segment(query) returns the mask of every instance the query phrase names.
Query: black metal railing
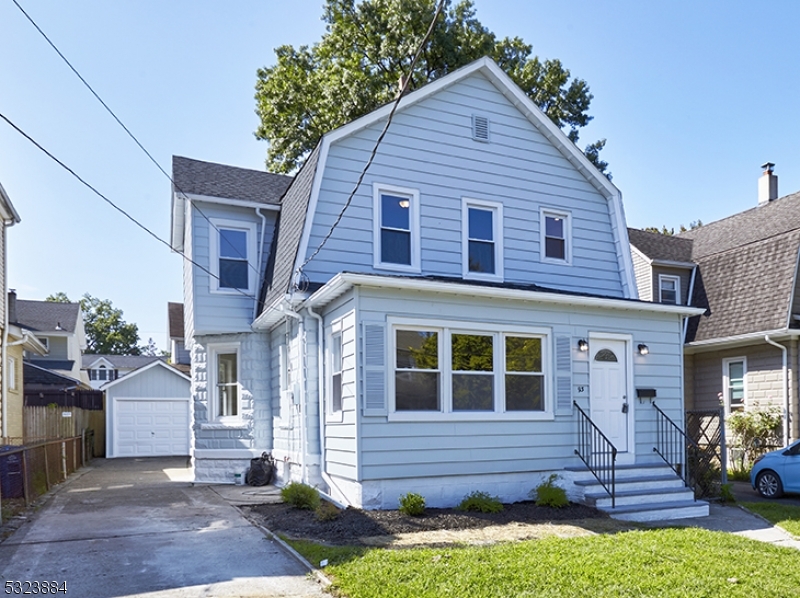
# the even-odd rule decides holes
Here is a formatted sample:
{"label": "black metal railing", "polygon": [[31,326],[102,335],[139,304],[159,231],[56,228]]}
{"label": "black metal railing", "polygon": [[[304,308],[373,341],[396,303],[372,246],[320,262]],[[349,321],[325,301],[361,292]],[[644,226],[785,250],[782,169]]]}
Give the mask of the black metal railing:
{"label": "black metal railing", "polygon": [[578,423],[579,427],[578,442],[578,447],[575,452],[598,481],[608,493],[611,498],[613,508],[615,508],[615,465],[617,450],[614,446],[577,403],[573,402],[579,414]]}
{"label": "black metal railing", "polygon": [[682,480],[686,486],[693,489],[695,501],[697,493],[696,478],[693,474],[691,462],[696,459],[700,452],[698,444],[691,438],[668,416],[653,401],[652,405],[656,412],[656,444],[653,448],[653,452],[657,453],[673,470]]}

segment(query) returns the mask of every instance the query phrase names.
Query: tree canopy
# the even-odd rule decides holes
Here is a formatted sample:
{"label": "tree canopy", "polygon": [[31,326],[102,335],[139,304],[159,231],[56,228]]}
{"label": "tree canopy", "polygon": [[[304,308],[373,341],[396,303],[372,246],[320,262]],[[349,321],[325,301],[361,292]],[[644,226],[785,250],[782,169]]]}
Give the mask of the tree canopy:
{"label": "tree canopy", "polygon": [[[139,355],[143,352],[139,344],[138,328],[136,324],[124,322],[122,309],[114,308],[110,300],[101,300],[86,293],[79,301],[83,313],[85,330],[87,338],[86,354]],[[47,297],[45,301],[52,301],[65,303],[71,301],[65,293],[59,292]]]}
{"label": "tree canopy", "polygon": [[[674,227],[668,229],[665,225],[664,224],[660,230],[656,227],[647,227],[643,229],[644,231],[661,234],[668,236],[672,236],[676,233]],[[679,227],[679,233],[687,232],[689,230],[693,230],[702,226],[703,226],[702,221],[698,219],[697,221],[690,222],[688,230],[682,223]]]}
{"label": "tree canopy", "polygon": [[[364,0],[357,4],[355,0],[326,0],[322,20],[327,24],[327,32],[311,47],[286,45],[276,48],[277,61],[275,66],[259,69],[255,97],[261,123],[254,135],[268,141],[267,166],[270,171],[288,173],[298,167],[323,134],[368,113],[395,98],[401,76],[407,75],[416,49],[433,19],[436,2],[429,0]],[[533,48],[518,37],[500,39],[477,20],[473,1],[464,0],[454,3],[448,0],[410,76],[409,90],[416,89],[483,56],[492,58],[574,143],[578,142],[580,129],[591,121],[588,110],[593,97],[586,82],[571,75],[558,59],[541,59],[533,53]],[[585,147],[584,154],[604,174],[608,165],[598,157],[607,140],[602,139]]]}

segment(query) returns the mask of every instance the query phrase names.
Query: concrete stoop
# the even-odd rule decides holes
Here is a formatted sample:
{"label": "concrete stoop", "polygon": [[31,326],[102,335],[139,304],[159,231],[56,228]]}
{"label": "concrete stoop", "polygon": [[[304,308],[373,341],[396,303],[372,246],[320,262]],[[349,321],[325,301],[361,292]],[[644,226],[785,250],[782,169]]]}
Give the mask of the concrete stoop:
{"label": "concrete stoop", "polygon": [[577,489],[577,493],[583,503],[597,508],[607,513],[614,519],[638,522],[704,517],[709,515],[709,504],[705,501],[695,500],[693,490],[684,486],[683,482],[666,464],[652,463],[652,464],[618,465],[615,471],[616,502],[612,509],[611,498],[603,487],[586,467],[573,467],[567,468]]}

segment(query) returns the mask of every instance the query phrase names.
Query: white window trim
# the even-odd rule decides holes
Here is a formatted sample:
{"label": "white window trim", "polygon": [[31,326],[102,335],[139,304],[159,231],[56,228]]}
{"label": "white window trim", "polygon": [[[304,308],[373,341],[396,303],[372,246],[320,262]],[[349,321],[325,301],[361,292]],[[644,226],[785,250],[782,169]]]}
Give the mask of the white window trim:
{"label": "white window trim", "polygon": [[675,305],[681,305],[681,295],[680,278],[679,276],[671,275],[659,274],[658,279],[658,283],[659,303],[663,303],[663,299],[662,292],[663,286],[662,281],[673,281],[675,284],[676,301]]}
{"label": "white window trim", "polygon": [[739,357],[723,358],[722,363],[723,401],[726,415],[730,415],[732,411],[730,392],[729,385],[730,387],[729,367],[730,363],[743,362],[743,390],[742,409],[746,408],[748,392],[747,372],[748,374],[747,358],[744,356],[737,356]]}
{"label": "white window trim", "polygon": [[[242,293],[251,294],[255,293],[256,278],[258,278],[257,261],[257,223],[239,220],[209,218],[209,258],[211,275],[210,279],[210,292],[219,294],[238,295]],[[247,233],[247,265],[248,285],[247,289],[239,289],[219,288],[219,229],[241,230]]]}
{"label": "white window trim", "polygon": [[[340,423],[343,421],[344,403],[344,338],[342,330],[341,321],[338,321],[331,329],[327,336],[326,361],[328,365],[326,379],[326,418],[329,423]],[[341,371],[342,399],[342,407],[338,410],[333,410],[333,391],[334,357],[333,346],[338,337],[340,344]]]}
{"label": "white window trim", "polygon": [[[207,391],[208,401],[207,411],[209,423],[221,426],[241,427],[243,422],[242,405],[241,360],[241,343],[231,343],[209,344],[207,348],[207,371],[208,387]],[[237,384],[237,416],[220,416],[218,412],[217,375],[217,357],[221,354],[233,353],[237,354],[237,370],[236,374]]]}
{"label": "white window trim", "polygon": [[[389,317],[387,321],[389,334],[389,361],[387,369],[388,381],[387,387],[389,411],[388,421],[440,421],[444,422],[461,421],[546,421],[555,419],[553,393],[555,374],[552,362],[553,348],[553,334],[550,328],[509,325],[505,326],[478,322],[442,320],[426,320]],[[396,329],[409,330],[436,331],[439,335],[440,411],[397,411],[395,401]],[[495,379],[494,411],[452,411],[452,369],[451,336],[453,334],[489,334],[494,336],[494,368],[493,373]],[[505,343],[501,341],[506,336],[528,336],[542,338],[542,370],[544,382],[544,411],[505,411],[504,378],[505,372]]]}
{"label": "white window trim", "polygon": [[[503,226],[503,204],[501,203],[462,197],[462,275],[464,279],[500,282],[504,281]],[[469,271],[469,211],[470,207],[493,211],[493,238],[495,258],[495,274],[489,274]]]}
{"label": "white window trim", "polygon": [[[572,212],[544,207],[540,207],[540,258],[541,262],[546,263],[564,265],[572,265],[573,252],[572,249]],[[546,256],[546,216],[562,218],[564,222],[565,259],[550,258]]]}
{"label": "white window trim", "polygon": [[[373,182],[373,265],[375,269],[388,270],[413,273],[421,273],[420,206],[419,192],[417,189],[407,188]],[[411,264],[407,265],[381,262],[381,225],[382,221],[381,198],[382,193],[394,194],[408,197],[410,202],[409,222],[411,241]]]}
{"label": "white window trim", "polygon": [[37,337],[38,339],[45,348],[49,351],[49,338],[45,337]]}

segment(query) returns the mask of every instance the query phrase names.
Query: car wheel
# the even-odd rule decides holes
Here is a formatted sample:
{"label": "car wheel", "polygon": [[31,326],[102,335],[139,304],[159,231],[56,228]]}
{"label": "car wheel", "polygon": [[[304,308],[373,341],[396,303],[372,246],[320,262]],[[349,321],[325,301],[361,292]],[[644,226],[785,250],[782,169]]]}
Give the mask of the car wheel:
{"label": "car wheel", "polygon": [[778,475],[774,472],[770,470],[766,470],[759,473],[756,479],[756,488],[761,496],[767,498],[779,498],[783,493],[782,483]]}

